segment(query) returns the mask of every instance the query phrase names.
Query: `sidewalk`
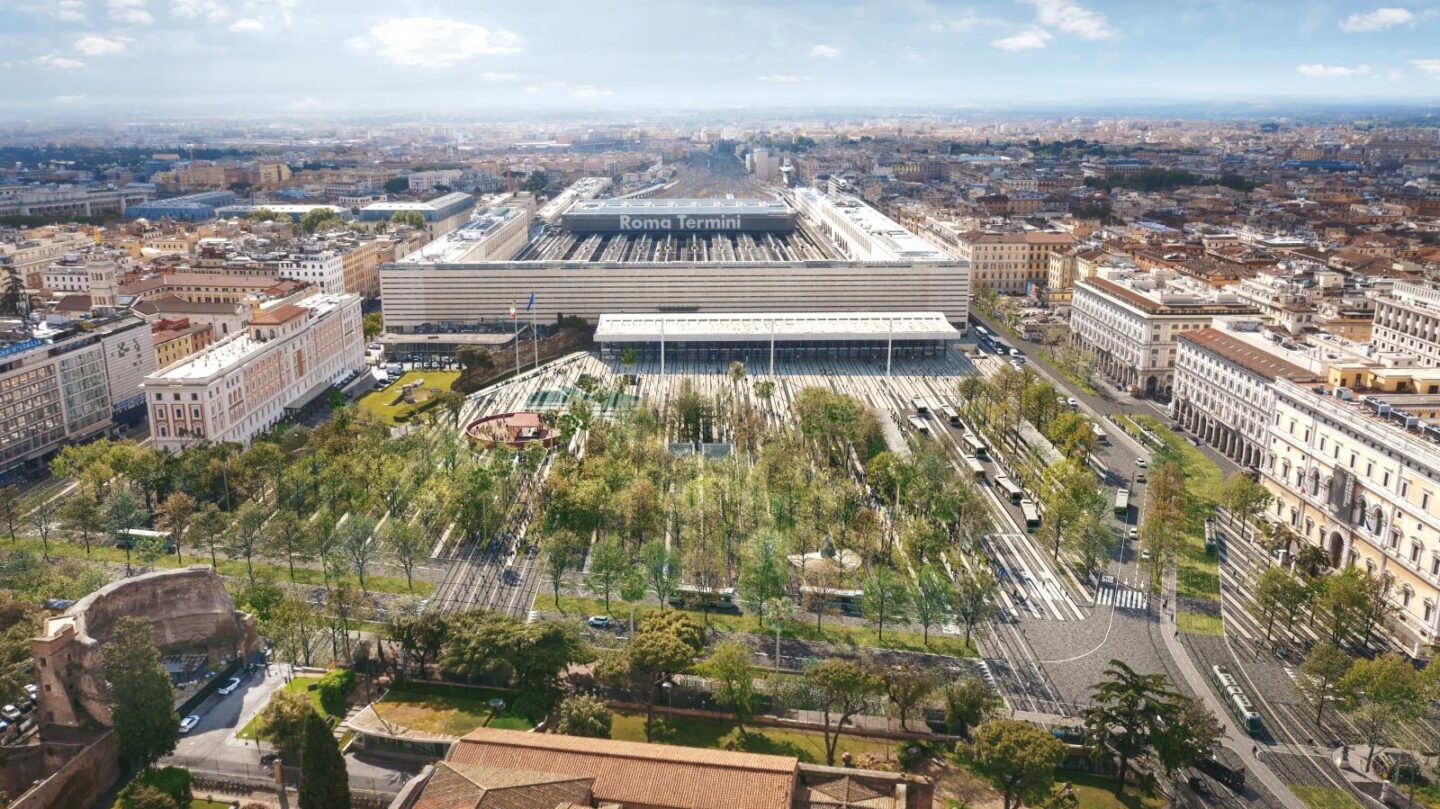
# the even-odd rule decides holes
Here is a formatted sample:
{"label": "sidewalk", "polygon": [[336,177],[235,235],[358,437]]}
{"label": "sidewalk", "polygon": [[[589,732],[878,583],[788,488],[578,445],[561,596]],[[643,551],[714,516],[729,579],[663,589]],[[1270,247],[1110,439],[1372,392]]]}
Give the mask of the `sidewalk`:
{"label": "sidewalk", "polygon": [[[1268,765],[1253,753],[1255,741],[1240,732],[1235,722],[1226,720],[1230,714],[1220,703],[1210,688],[1206,679],[1191,660],[1188,650],[1180,641],[1178,631],[1172,623],[1162,627],[1161,632],[1167,649],[1191,689],[1214,715],[1222,718],[1224,733],[1220,743],[1240,757],[1247,769],[1263,784],[1265,789],[1289,809],[1308,809],[1307,805],[1294,795],[1286,785],[1278,779]],[[1164,576],[1163,591],[1173,604],[1175,597],[1175,573],[1170,571]]]}

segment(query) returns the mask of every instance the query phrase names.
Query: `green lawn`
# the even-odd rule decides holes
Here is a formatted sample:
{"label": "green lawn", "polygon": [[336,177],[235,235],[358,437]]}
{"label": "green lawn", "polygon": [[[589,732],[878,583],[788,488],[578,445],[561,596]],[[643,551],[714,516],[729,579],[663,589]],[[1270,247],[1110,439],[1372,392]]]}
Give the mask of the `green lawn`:
{"label": "green lawn", "polygon": [[[82,544],[52,539],[49,543],[49,554],[53,556],[119,564],[125,564],[125,551],[102,541],[92,542],[89,555]],[[426,581],[415,580],[413,591],[408,589],[404,577],[367,575],[365,584],[368,591],[399,594],[413,594],[418,597],[428,596],[434,591],[434,583]],[[256,561],[253,566],[256,577],[281,582],[289,582],[289,569],[287,565]],[[23,550],[39,554],[45,551],[40,539],[22,536],[13,544],[0,540],[0,550]],[[244,559],[235,560],[219,558],[217,569],[222,575],[241,578],[249,577]],[[296,584],[319,585],[324,584],[324,573],[319,569],[297,566],[295,570]],[[183,565],[208,564],[212,561],[204,549],[182,548]],[[153,567],[172,568],[179,566],[174,555],[168,554],[154,561]],[[142,568],[141,561],[132,554],[132,564],[137,570]],[[348,577],[351,584],[358,584],[352,577]]]}
{"label": "green lawn", "polygon": [[[335,723],[342,719],[344,715],[336,716],[327,714],[320,702],[319,690],[309,690],[309,686],[319,682],[320,678],[313,676],[296,677],[286,684],[283,690],[287,692],[306,694],[314,709],[319,716],[331,718]],[[246,739],[253,739],[257,737],[262,709],[236,734],[237,738]]]}
{"label": "green lawn", "polygon": [[[460,737],[484,725],[491,712],[488,702],[494,694],[482,690],[459,687],[438,687],[427,684],[417,684],[400,688],[393,688],[374,707],[383,719],[414,730]],[[530,730],[534,725],[522,717],[503,712],[488,723],[490,727],[524,730]]]}
{"label": "green lawn", "polygon": [[1115,796],[1112,778],[1086,773],[1058,771],[1056,793],[1060,791],[1060,785],[1067,781],[1071,784],[1079,806],[1085,809],[1160,809],[1170,802],[1162,795],[1142,790],[1133,783],[1128,783],[1121,796]]}
{"label": "green lawn", "polygon": [[1183,611],[1178,613],[1177,626],[1180,631],[1188,634],[1209,635],[1219,636],[1224,634],[1223,622],[1220,617],[1197,612]]}
{"label": "green lawn", "polygon": [[[733,722],[685,717],[665,717],[670,731],[668,735],[654,741],[684,746],[718,749],[724,749],[729,742],[733,742],[735,749],[747,752],[794,756],[805,762],[824,764],[824,738],[821,733],[762,727],[749,728],[743,735]],[[894,758],[895,742],[842,734],[837,749],[835,763],[839,764],[842,754],[848,751],[856,758],[865,755]],[[611,738],[617,740],[644,741],[644,714],[615,713],[612,721]]]}
{"label": "green lawn", "polygon": [[1360,809],[1360,803],[1347,793],[1337,788],[1306,785],[1289,785],[1290,790],[1311,809]]}
{"label": "green lawn", "polygon": [[460,377],[459,371],[433,370],[408,371],[390,385],[363,395],[356,401],[359,411],[387,424],[398,424],[403,417],[413,413],[424,406],[424,402],[408,403],[403,401],[402,391],[404,385],[423,380],[422,390],[429,391],[431,395],[450,390],[451,385]]}
{"label": "green lawn", "polygon": [[1051,349],[1047,348],[1042,350],[1037,358],[1047,367],[1073,384],[1089,395],[1097,395],[1097,391],[1089,381],[1080,378],[1060,362]]}
{"label": "green lawn", "polygon": [[[1199,600],[1219,602],[1220,596],[1218,557],[1206,554],[1204,547],[1204,519],[1212,514],[1223,481],[1219,467],[1208,457],[1150,415],[1121,416],[1122,424],[1127,419],[1160,440],[1161,446],[1155,447],[1157,463],[1163,459],[1174,459],[1181,467],[1186,477],[1186,516],[1177,566],[1177,595]],[[1137,430],[1127,430],[1137,435]]]}
{"label": "green lawn", "polygon": [[[961,657],[977,656],[973,643],[966,647],[963,638],[939,634],[938,628],[932,627],[928,647],[924,642],[922,632],[886,629],[883,640],[877,639],[876,632],[868,626],[828,623],[818,633],[813,618],[808,621],[796,621],[783,634],[787,637],[826,641],[838,644],[932,653]],[[712,612],[708,616],[710,626],[729,631],[770,636],[773,642],[774,632],[768,625],[762,630],[757,617],[747,614],[738,615]],[[607,614],[603,602],[598,599],[561,595],[559,611],[575,616]],[[617,621],[628,622],[628,607],[612,599],[610,615]],[[536,598],[534,609],[554,610],[554,602],[550,593],[542,591]],[[637,607],[635,619],[648,612],[658,610],[657,606],[648,604]],[[686,610],[704,625],[707,615],[700,611]]]}

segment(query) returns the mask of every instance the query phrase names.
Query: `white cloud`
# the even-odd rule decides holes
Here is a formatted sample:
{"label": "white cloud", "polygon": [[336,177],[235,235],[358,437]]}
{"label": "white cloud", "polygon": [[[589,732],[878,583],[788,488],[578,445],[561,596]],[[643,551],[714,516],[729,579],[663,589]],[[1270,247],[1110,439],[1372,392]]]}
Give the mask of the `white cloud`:
{"label": "white cloud", "polygon": [[48,7],[49,13],[59,21],[83,23],[88,19],[87,9],[84,0],[57,0]]}
{"label": "white cloud", "polygon": [[1296,67],[1296,72],[1304,76],[1312,78],[1351,78],[1367,76],[1373,72],[1369,65],[1361,65],[1353,67],[1348,66],[1317,64],[1303,64]]}
{"label": "white cloud", "polygon": [[52,102],[59,104],[73,104],[82,103],[87,100],[87,96],[83,94],[75,95],[57,95],[52,98]]}
{"label": "white cloud", "polygon": [[1020,0],[1036,7],[1038,24],[1086,39],[1095,40],[1112,38],[1116,32],[1109,27],[1107,19],[1103,14],[1086,8],[1069,0]]}
{"label": "white cloud", "polygon": [[254,18],[240,18],[231,23],[227,30],[233,33],[244,33],[257,32],[263,30],[265,26],[261,20]]}
{"label": "white cloud", "polygon": [[760,82],[781,84],[798,83],[808,81],[811,77],[791,74],[767,74],[755,76],[755,80]]}
{"label": "white cloud", "polygon": [[939,34],[960,33],[967,33],[983,26],[998,24],[999,20],[979,15],[972,11],[967,11],[958,15],[935,20],[929,23],[927,27],[930,32]]}
{"label": "white cloud", "polygon": [[345,45],[352,50],[359,52],[367,52],[371,49],[372,45],[368,39],[358,36],[348,38],[345,42]]}
{"label": "white cloud", "polygon": [[154,17],[145,8],[147,0],[108,0],[108,12],[111,19],[122,23],[134,25],[148,25],[154,22]]}
{"label": "white cloud", "polygon": [[481,56],[519,53],[524,41],[514,33],[504,30],[496,30],[455,20],[427,17],[411,17],[388,20],[373,26],[369,33],[378,55],[396,64],[419,67],[443,68]]}
{"label": "white cloud", "polygon": [[1005,51],[1014,52],[1019,52],[1042,49],[1046,48],[1048,43],[1052,36],[1048,31],[1040,28],[1031,28],[1010,36],[991,41],[992,46]]}
{"label": "white cloud", "polygon": [[129,43],[134,42],[130,38],[121,36],[111,37],[106,37],[98,35],[88,35],[75,41],[74,46],[77,51],[88,56],[111,56],[125,53]]}
{"label": "white cloud", "polygon": [[816,44],[810,48],[808,55],[812,58],[836,59],[841,56],[841,52],[838,48],[825,44]]}
{"label": "white cloud", "polygon": [[85,63],[79,60],[52,53],[35,58],[32,63],[36,66],[45,69],[64,70],[71,70],[84,67]]}
{"label": "white cloud", "polygon": [[1370,12],[1351,14],[1340,23],[1341,30],[1348,33],[1383,31],[1397,26],[1413,24],[1417,16],[1407,9],[1399,7],[1383,7]]}
{"label": "white cloud", "polygon": [[1440,80],[1440,58],[1428,58],[1426,59],[1420,59],[1410,60],[1410,65],[1418,70],[1430,79]]}
{"label": "white cloud", "polygon": [[202,19],[212,22],[218,22],[228,18],[230,11],[228,5],[220,0],[171,0],[171,12],[173,16],[189,19]]}
{"label": "white cloud", "polygon": [[591,85],[577,85],[571,92],[572,97],[579,99],[590,99],[603,97],[613,95],[612,91],[607,90],[595,87]]}
{"label": "white cloud", "polygon": [[479,74],[478,78],[483,81],[504,82],[517,80],[521,78],[520,74],[510,73],[486,72]]}

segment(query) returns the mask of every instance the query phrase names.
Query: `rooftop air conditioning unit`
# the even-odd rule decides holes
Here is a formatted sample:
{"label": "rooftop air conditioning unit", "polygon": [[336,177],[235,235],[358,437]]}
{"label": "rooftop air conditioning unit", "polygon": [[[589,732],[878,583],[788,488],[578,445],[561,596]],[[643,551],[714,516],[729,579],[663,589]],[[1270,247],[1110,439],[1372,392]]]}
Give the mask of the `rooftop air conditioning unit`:
{"label": "rooftop air conditioning unit", "polygon": [[1334,394],[1335,398],[1347,401],[1352,401],[1355,396],[1351,388],[1340,387],[1335,389]]}

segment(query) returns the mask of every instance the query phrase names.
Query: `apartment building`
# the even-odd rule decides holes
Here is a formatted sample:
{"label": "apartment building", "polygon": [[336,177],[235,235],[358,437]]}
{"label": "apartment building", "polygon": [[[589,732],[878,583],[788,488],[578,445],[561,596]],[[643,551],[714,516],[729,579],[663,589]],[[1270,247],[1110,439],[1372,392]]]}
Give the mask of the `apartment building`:
{"label": "apartment building", "polygon": [[258,166],[260,184],[269,186],[278,185],[287,181],[292,177],[292,171],[286,163],[263,163]]}
{"label": "apartment building", "polygon": [[330,249],[317,252],[292,254],[278,263],[277,274],[282,277],[303,281],[317,287],[325,293],[338,294],[347,292],[344,260],[341,254]]}
{"label": "apartment building", "polygon": [[193,324],[210,326],[216,340],[244,330],[249,321],[251,310],[247,304],[235,303],[193,302],[174,296],[164,296],[135,303],[130,310],[152,323],[164,320],[186,320]]}
{"label": "apartment building", "polygon": [[1259,318],[1216,318],[1213,326],[1183,333],[1178,336],[1171,413],[1184,428],[1246,469],[1264,466],[1269,443],[1268,430],[1274,411],[1274,381],[1281,378],[1306,383],[1323,377],[1312,358],[1275,344],[1262,329]]}
{"label": "apartment building", "polygon": [[0,216],[58,216],[67,215],[88,217],[107,212],[126,213],[130,207],[144,204],[153,197],[154,190],[152,186],[136,184],[118,188],[99,188],[80,186],[51,186],[47,187],[15,186],[0,188]]}
{"label": "apartment building", "polygon": [[1421,364],[1428,367],[1440,366],[1440,289],[1428,285],[1396,281],[1388,294],[1374,296],[1375,308],[1371,338],[1378,351],[1386,352],[1402,352],[1415,355]]}
{"label": "apartment building", "polygon": [[174,452],[202,441],[246,443],[284,418],[298,414],[337,381],[364,366],[364,348],[359,297],[345,293],[316,295],[305,299],[302,304],[282,303],[267,306],[251,319],[247,329],[204,348],[191,357],[146,378],[143,387],[155,447]]}
{"label": "apartment building", "polygon": [[151,324],[155,358],[155,368],[162,370],[190,356],[214,341],[214,329],[209,323],[192,323],[186,318],[160,320]]}
{"label": "apartment building", "polygon": [[957,234],[954,238],[952,253],[956,258],[970,261],[972,284],[977,288],[985,286],[1000,294],[1023,295],[1046,286],[1050,276],[1052,253],[1071,247],[1076,241],[1069,233],[1034,231],[1003,233],[972,230]]}
{"label": "apartment building", "polygon": [[20,274],[29,288],[39,289],[43,287],[42,270],[67,254],[81,250],[92,243],[90,237],[83,233],[73,232],[59,232],[52,235],[0,244],[0,277],[6,276],[11,268]]}
{"label": "apartment building", "polygon": [[1334,568],[1358,567],[1387,581],[1395,612],[1388,629],[1409,646],[1411,654],[1428,656],[1440,628],[1440,495],[1440,424],[1440,370],[1379,371],[1362,379],[1364,386],[1304,383],[1281,379],[1275,383],[1275,409],[1269,429],[1270,464],[1262,467],[1262,481],[1275,496],[1273,518],[1290,527],[1301,541],[1324,549]]}
{"label": "apartment building", "polygon": [[125,315],[86,322],[84,328],[66,322],[58,326],[43,325],[31,334],[16,333],[0,334],[0,481],[35,466],[68,443],[102,435],[118,421],[128,420],[138,406],[141,379],[155,369],[150,326],[137,316]]}
{"label": "apartment building", "polygon": [[1138,395],[1164,399],[1171,397],[1178,335],[1208,327],[1215,316],[1256,314],[1255,309],[1241,302],[1233,293],[1218,291],[1168,270],[1148,272],[1103,269],[1096,276],[1075,282],[1071,313],[1072,341],[1096,353],[1098,370],[1114,383]]}
{"label": "apartment building", "polygon": [[121,296],[133,301],[141,301],[172,296],[196,302],[229,303],[239,303],[275,287],[280,281],[272,275],[261,275],[257,276],[211,273],[178,272],[169,274],[153,275],[121,286],[119,292]]}

